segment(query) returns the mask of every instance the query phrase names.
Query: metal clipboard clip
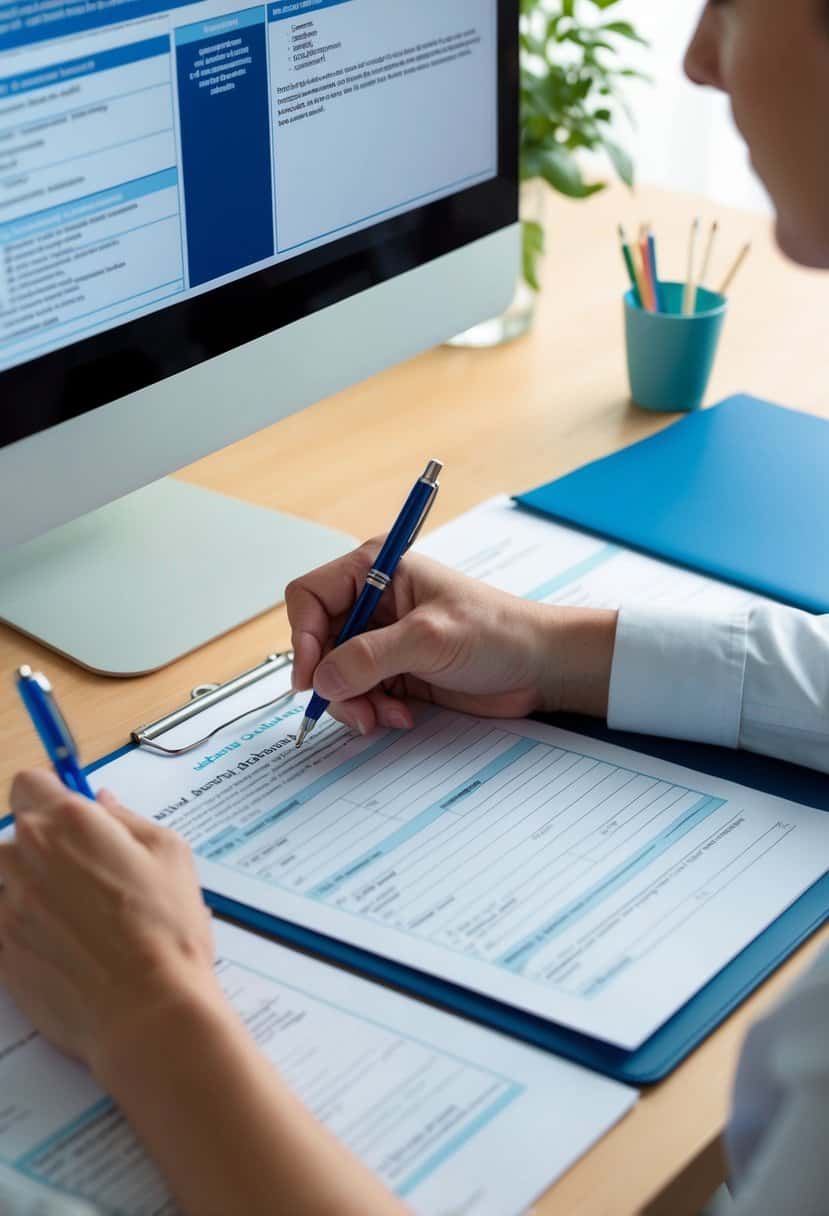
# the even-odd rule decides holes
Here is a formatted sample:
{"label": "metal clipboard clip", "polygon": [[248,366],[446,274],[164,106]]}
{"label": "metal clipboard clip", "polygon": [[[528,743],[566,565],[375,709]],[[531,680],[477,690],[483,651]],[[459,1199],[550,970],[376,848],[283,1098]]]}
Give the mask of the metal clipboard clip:
{"label": "metal clipboard clip", "polygon": [[169,748],[156,741],[159,737],[178,726],[196,717],[211,707],[224,701],[293,663],[293,652],[289,651],[270,655],[263,663],[243,673],[223,684],[211,684],[199,685],[192,690],[189,703],[153,722],[131,731],[131,740],[139,747],[165,757],[177,757],[199,749],[217,734],[244,718],[254,715],[290,699],[295,694],[290,690],[224,721],[204,736],[180,748]]}

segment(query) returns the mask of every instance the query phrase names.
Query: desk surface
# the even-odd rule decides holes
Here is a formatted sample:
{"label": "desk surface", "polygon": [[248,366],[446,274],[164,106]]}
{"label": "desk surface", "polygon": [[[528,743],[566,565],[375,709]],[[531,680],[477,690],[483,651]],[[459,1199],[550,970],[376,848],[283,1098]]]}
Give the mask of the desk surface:
{"label": "desk surface", "polygon": [[[695,214],[712,219],[714,209],[703,200],[644,189],[634,198],[616,189],[580,205],[550,197],[548,251],[536,325],[530,336],[493,352],[439,348],[322,403],[181,472],[183,478],[263,505],[283,509],[366,537],[394,515],[415,467],[434,454],[447,465],[430,527],[439,525],[494,493],[529,488],[660,429],[673,419],[631,407],[626,391],[620,298],[624,283],[614,227],[621,218],[632,228],[647,217],[659,233],[662,275],[681,278],[690,221]],[[808,944],[665,1082],[645,1095],[633,1113],[560,1181],[537,1205],[537,1216],[616,1216],[646,1210],[678,1216],[693,1213],[722,1176],[719,1145],[738,1048],[747,1027],[815,952],[817,940]],[[735,286],[722,348],[711,386],[710,401],[743,390],[829,417],[829,391],[822,358],[829,278],[790,267],[774,250],[767,218],[717,208],[721,231],[716,278],[744,241],[751,238],[754,250]],[[284,609],[278,608],[156,674],[124,682],[93,676],[0,626],[0,674],[25,661],[44,666],[54,676],[84,757],[89,760],[122,743],[135,723],[155,719],[198,682],[223,680],[289,643]],[[4,674],[0,686],[0,798],[4,798],[14,771],[44,759]],[[353,474],[357,466],[379,471],[363,485]]]}

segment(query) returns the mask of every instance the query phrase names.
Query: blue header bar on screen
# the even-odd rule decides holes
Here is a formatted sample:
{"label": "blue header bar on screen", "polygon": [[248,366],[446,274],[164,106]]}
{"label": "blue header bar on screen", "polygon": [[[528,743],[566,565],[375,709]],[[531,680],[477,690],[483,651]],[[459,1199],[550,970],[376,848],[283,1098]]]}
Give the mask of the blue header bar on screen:
{"label": "blue header bar on screen", "polygon": [[8,50],[165,12],[188,5],[193,0],[64,0],[13,0],[0,3],[0,51]]}
{"label": "blue header bar on screen", "polygon": [[236,30],[265,23],[265,8],[261,6],[234,13],[207,21],[181,27],[175,31],[175,42],[177,46],[213,39],[227,34],[231,34]]}
{"label": "blue header bar on screen", "polygon": [[83,218],[119,207],[161,190],[176,188],[178,183],[178,170],[173,167],[124,184],[117,188],[98,192],[73,202],[55,206],[29,216],[0,225],[0,245],[27,238]]}
{"label": "blue header bar on screen", "polygon": [[46,68],[0,79],[0,98],[19,95],[40,88],[52,86],[85,76],[119,67],[169,53],[169,38],[158,37],[89,56],[71,60]]}
{"label": "blue header bar on screen", "polygon": [[289,18],[297,18],[322,9],[350,2],[350,0],[276,0],[268,6],[268,18],[270,22],[278,21]]}

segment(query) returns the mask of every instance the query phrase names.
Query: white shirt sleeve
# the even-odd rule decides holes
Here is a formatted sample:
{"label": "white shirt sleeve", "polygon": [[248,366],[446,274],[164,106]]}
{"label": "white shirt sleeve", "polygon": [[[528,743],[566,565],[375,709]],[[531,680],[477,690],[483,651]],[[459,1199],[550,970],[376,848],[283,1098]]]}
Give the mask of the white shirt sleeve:
{"label": "white shirt sleeve", "polygon": [[608,722],[614,728],[749,749],[829,772],[829,616],[818,617],[785,607],[759,603],[728,616],[706,616],[697,612],[624,608],[620,611],[610,684]]}

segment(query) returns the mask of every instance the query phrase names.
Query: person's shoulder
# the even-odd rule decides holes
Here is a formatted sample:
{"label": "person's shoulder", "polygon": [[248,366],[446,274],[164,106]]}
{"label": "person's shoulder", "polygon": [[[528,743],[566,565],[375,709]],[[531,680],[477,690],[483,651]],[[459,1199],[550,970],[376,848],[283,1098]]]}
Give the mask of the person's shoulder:
{"label": "person's shoulder", "polygon": [[789,1085],[805,1081],[822,1083],[829,1087],[829,975],[829,949],[826,949],[796,983],[772,1013],[768,1020],[772,1035],[773,1068],[779,1082]]}

